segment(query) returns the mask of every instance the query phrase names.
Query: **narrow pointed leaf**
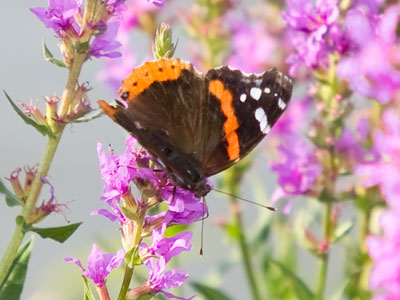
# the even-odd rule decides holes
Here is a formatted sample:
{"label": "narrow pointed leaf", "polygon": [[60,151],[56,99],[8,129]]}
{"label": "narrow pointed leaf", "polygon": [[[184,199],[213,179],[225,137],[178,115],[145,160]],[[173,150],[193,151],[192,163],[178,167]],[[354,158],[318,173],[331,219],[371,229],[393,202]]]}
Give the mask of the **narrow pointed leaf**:
{"label": "narrow pointed leaf", "polygon": [[314,299],[314,295],[304,282],[295,274],[289,269],[281,263],[277,261],[273,260],[269,258],[266,258],[267,262],[268,262],[277,267],[283,274],[286,279],[286,280],[290,281],[291,286],[293,287],[293,291],[296,295],[298,300],[312,300]]}
{"label": "narrow pointed leaf", "polygon": [[84,283],[84,300],[96,300],[96,299],[89,285],[87,278],[84,276],[82,276]]}
{"label": "narrow pointed leaf", "polygon": [[7,188],[4,184],[2,180],[0,178],[0,193],[5,195],[6,204],[10,207],[21,205],[22,205],[21,201],[10,191]]}
{"label": "narrow pointed leaf", "polygon": [[63,61],[56,59],[43,41],[43,53],[45,60],[54,64],[60,67],[68,68],[68,65]]}
{"label": "narrow pointed leaf", "polygon": [[94,111],[89,113],[84,116],[73,121],[73,123],[82,123],[91,121],[100,117],[104,114],[103,113],[101,110],[96,110]]}
{"label": "narrow pointed leaf", "polygon": [[338,241],[345,236],[350,232],[354,225],[354,221],[346,221],[338,227],[336,229],[333,234],[332,244]]}
{"label": "narrow pointed leaf", "polygon": [[29,230],[33,232],[34,232],[38,234],[43,238],[49,238],[61,243],[65,242],[77,229],[82,223],[83,222],[78,222],[80,223],[76,223],[65,226],[58,227],[44,228],[39,228],[33,227]]}
{"label": "narrow pointed leaf", "polygon": [[23,289],[25,279],[33,243],[32,239],[28,242],[19,250],[17,255],[13,262],[11,267],[5,279],[0,285],[0,299],[15,300],[19,300]]}
{"label": "narrow pointed leaf", "polygon": [[220,291],[213,287],[208,286],[197,282],[191,282],[190,284],[192,287],[194,289],[204,297],[205,299],[210,300],[232,300],[229,297]]}
{"label": "narrow pointed leaf", "polygon": [[22,118],[25,123],[32,126],[38,130],[42,135],[47,135],[51,137],[55,137],[53,133],[51,133],[47,126],[43,125],[40,125],[26,115],[21,110],[13,101],[5,91],[3,91],[7,99],[17,114]]}
{"label": "narrow pointed leaf", "polygon": [[329,299],[330,300],[341,300],[346,288],[350,281],[348,279]]}

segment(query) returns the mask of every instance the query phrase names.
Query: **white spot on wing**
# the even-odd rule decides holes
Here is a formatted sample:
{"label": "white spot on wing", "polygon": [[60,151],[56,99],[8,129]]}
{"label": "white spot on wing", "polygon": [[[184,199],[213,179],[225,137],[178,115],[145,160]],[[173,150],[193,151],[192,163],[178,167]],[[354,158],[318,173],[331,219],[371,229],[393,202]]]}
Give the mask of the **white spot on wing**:
{"label": "white spot on wing", "polygon": [[278,104],[279,108],[282,110],[284,110],[286,107],[286,103],[280,98],[279,97]]}
{"label": "white spot on wing", "polygon": [[262,92],[262,90],[260,88],[254,87],[250,89],[250,95],[253,99],[258,100],[260,99]]}
{"label": "white spot on wing", "polygon": [[268,94],[271,92],[270,88],[266,87],[264,90],[265,93]]}
{"label": "white spot on wing", "polygon": [[259,123],[260,129],[264,134],[267,134],[270,130],[271,129],[268,123],[267,117],[263,108],[259,107],[261,108],[257,108],[255,112],[255,117]]}
{"label": "white spot on wing", "polygon": [[274,96],[277,97],[279,95],[276,93],[274,93]]}
{"label": "white spot on wing", "polygon": [[245,94],[241,94],[240,99],[241,102],[245,102],[247,97],[247,95]]}
{"label": "white spot on wing", "polygon": [[269,133],[271,129],[270,125],[267,125],[265,129],[262,131],[264,134],[268,134]]}

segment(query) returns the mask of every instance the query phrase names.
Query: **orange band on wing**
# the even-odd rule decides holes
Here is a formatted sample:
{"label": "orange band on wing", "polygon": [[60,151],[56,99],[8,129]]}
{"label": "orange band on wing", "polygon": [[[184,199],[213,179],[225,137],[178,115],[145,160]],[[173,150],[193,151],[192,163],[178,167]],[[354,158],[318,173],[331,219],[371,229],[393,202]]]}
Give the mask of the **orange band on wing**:
{"label": "orange band on wing", "polygon": [[222,111],[227,119],[224,124],[225,138],[228,144],[227,150],[228,154],[230,160],[234,160],[239,157],[240,153],[240,146],[238,136],[236,130],[239,126],[238,121],[236,117],[233,105],[233,97],[230,91],[224,88],[223,83],[219,80],[212,80],[209,85],[209,90],[221,103],[221,107]]}
{"label": "orange band on wing", "polygon": [[157,81],[161,82],[169,80],[175,80],[180,76],[183,69],[193,69],[193,66],[189,63],[180,60],[175,58],[165,59],[155,61],[147,62],[140,66],[132,70],[130,74],[124,79],[120,88],[119,93],[120,95],[125,92],[129,93],[128,99],[124,99],[128,102],[132,100],[136,96],[142,92],[146,89],[153,83]]}
{"label": "orange band on wing", "polygon": [[103,100],[99,100],[97,101],[99,105],[99,106],[103,111],[106,115],[108,115],[111,119],[115,121],[115,118],[116,108],[113,107]]}

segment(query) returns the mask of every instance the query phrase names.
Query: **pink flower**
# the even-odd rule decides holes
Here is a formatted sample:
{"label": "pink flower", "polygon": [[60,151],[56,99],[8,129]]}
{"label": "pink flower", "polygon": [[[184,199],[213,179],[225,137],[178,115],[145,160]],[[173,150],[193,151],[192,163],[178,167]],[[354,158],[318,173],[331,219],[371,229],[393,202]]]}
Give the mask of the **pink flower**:
{"label": "pink flower", "polygon": [[292,140],[292,143],[288,146],[284,145],[280,145],[278,149],[280,153],[280,161],[270,163],[271,169],[278,174],[278,181],[282,189],[285,194],[294,195],[304,194],[309,191],[322,171],[322,167],[320,166],[310,145],[300,139]]}
{"label": "pink flower", "polygon": [[[291,66],[289,72],[291,76],[295,75],[298,68],[303,65],[314,70],[320,67],[326,67],[328,64],[328,54],[336,49],[345,48],[342,44],[346,40],[337,36],[342,36],[340,28],[336,23],[339,13],[339,9],[337,5],[337,0],[318,0],[315,2],[307,0],[286,0],[288,9],[282,13],[282,16],[291,29],[291,39],[296,52],[288,57],[287,61]],[[334,27],[333,36],[330,35],[330,29]]]}
{"label": "pink flower", "polygon": [[342,58],[338,66],[338,76],[348,81],[352,90],[364,96],[376,99],[384,104],[395,98],[400,89],[400,72],[397,67],[400,63],[400,39],[396,36],[396,30],[400,16],[400,10],[399,6],[392,6],[381,15],[372,15],[359,8],[349,11],[346,16],[347,31],[353,46],[349,56]]}
{"label": "pink flower", "polygon": [[393,110],[388,110],[384,112],[382,117],[384,130],[376,132],[373,137],[374,145],[374,150],[378,157],[377,159],[371,162],[360,163],[355,168],[355,173],[361,177],[363,186],[367,188],[378,185],[383,196],[389,205],[393,207],[400,208],[400,202],[399,200],[400,194],[400,118],[398,112]]}
{"label": "pink flower", "polygon": [[268,63],[271,59],[272,53],[276,48],[277,44],[275,40],[268,32],[266,26],[263,22],[257,22],[253,24],[249,24],[245,22],[234,20],[233,28],[232,47],[232,51],[231,56],[227,59],[227,63],[231,66],[242,70],[242,71],[254,73],[263,71]]}
{"label": "pink flower", "polygon": [[153,259],[147,259],[144,263],[149,269],[150,277],[147,284],[150,289],[149,294],[155,294],[160,292],[169,298],[172,298],[184,300],[189,300],[194,298],[195,296],[188,298],[179,297],[165,291],[165,289],[169,289],[181,286],[188,277],[188,274],[181,270],[171,270],[165,271],[165,261],[162,259],[157,260]]}
{"label": "pink flower", "polygon": [[168,263],[172,257],[179,255],[183,251],[190,251],[192,248],[190,241],[193,235],[192,232],[188,231],[182,232],[174,236],[169,238],[163,237],[163,233],[158,230],[153,230],[152,237],[152,244],[148,247],[145,243],[141,244],[141,257],[154,256],[163,257],[165,263]]}
{"label": "pink flower", "polygon": [[380,217],[380,223],[383,230],[383,234],[381,237],[375,236],[369,236],[367,239],[368,252],[373,261],[373,268],[370,277],[369,285],[372,290],[376,292],[376,296],[372,299],[377,300],[395,300],[400,299],[400,257],[399,253],[400,245],[400,211],[395,209],[384,211]]}
{"label": "pink flower", "polygon": [[85,277],[93,280],[94,283],[98,286],[104,285],[106,277],[108,276],[112,269],[116,268],[120,266],[124,259],[125,251],[121,249],[116,252],[116,254],[108,253],[102,253],[95,243],[93,244],[91,252],[87,260],[87,271],[81,264],[80,260],[68,257],[64,259],[67,262],[72,262],[79,266],[82,270]]}

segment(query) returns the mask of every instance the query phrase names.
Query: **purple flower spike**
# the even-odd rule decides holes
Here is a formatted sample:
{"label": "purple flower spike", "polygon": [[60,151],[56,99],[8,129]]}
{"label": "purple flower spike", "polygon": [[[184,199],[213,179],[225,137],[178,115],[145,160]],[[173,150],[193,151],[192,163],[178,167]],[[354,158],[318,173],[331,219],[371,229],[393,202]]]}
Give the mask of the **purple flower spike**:
{"label": "purple flower spike", "polygon": [[355,9],[348,12],[346,16],[346,22],[348,29],[348,35],[352,42],[354,48],[351,55],[342,59],[338,66],[338,75],[349,82],[350,88],[354,91],[364,96],[376,99],[380,102],[384,104],[395,98],[400,86],[400,72],[397,67],[400,62],[400,56],[398,50],[400,44],[400,40],[396,35],[396,30],[398,22],[400,18],[400,7],[394,6],[385,11],[384,15],[369,15],[360,9]]}
{"label": "purple flower spike", "polygon": [[378,185],[382,195],[390,206],[400,208],[400,205],[398,200],[400,195],[400,151],[399,147],[400,141],[400,119],[398,113],[393,110],[386,110],[382,117],[383,120],[384,130],[375,132],[373,137],[374,145],[374,149],[373,150],[377,157],[371,162],[358,163],[355,167],[355,173],[361,177],[363,186],[367,188]]}
{"label": "purple flower spike", "polygon": [[165,272],[165,261],[162,259],[157,260],[153,259],[147,259],[144,263],[149,269],[150,273],[150,277],[147,284],[151,289],[150,293],[155,294],[160,292],[164,294],[167,298],[173,298],[183,300],[192,300],[195,296],[188,298],[179,297],[163,290],[165,289],[169,289],[181,286],[188,277],[188,275],[182,270],[175,269]]}
{"label": "purple flower spike", "polygon": [[[282,13],[283,18],[292,30],[290,38],[291,39],[296,52],[290,55],[286,61],[292,66],[289,71],[290,75],[294,76],[299,66],[304,65],[309,68],[316,69],[322,66],[325,67],[328,65],[328,54],[333,51],[347,48],[342,44],[346,40],[338,37],[342,37],[340,27],[337,26],[336,21],[339,15],[339,9],[337,6],[337,0],[317,0],[313,5],[313,1],[305,0],[286,0],[288,10]],[[334,34],[331,38],[330,29],[334,27]],[[333,43],[333,40],[340,43]]]}
{"label": "purple flower spike", "polygon": [[371,289],[377,292],[377,295],[372,300],[391,300],[400,299],[400,258],[399,254],[400,240],[400,210],[390,210],[384,212],[380,217],[380,221],[383,231],[383,237],[373,236],[368,236],[367,241],[368,251],[370,256],[373,261],[373,266],[370,278],[369,285]]}
{"label": "purple flower spike", "polygon": [[73,17],[79,10],[83,2],[82,0],[49,0],[48,4],[50,4],[48,8],[43,7],[39,7],[30,9],[32,13],[33,13],[43,22],[46,27],[54,30],[58,36],[61,36],[61,32],[70,29],[77,29],[78,26]]}
{"label": "purple flower spike", "polygon": [[278,181],[284,192],[291,195],[297,195],[306,193],[312,186],[321,172],[322,172],[322,169],[315,157],[315,154],[308,150],[308,145],[302,140],[298,139],[293,141],[290,147],[281,145],[278,149],[281,154],[281,158],[279,162],[271,163],[271,169],[278,173],[279,178]]}
{"label": "purple flower spike", "polygon": [[115,255],[111,253],[102,253],[95,243],[93,244],[91,252],[87,260],[88,271],[84,268],[79,260],[68,257],[64,259],[67,262],[72,262],[79,266],[82,269],[84,277],[92,279],[94,283],[98,286],[104,285],[106,277],[108,276],[112,269],[119,267],[124,259],[125,251],[121,249],[117,251]]}
{"label": "purple flower spike", "polygon": [[[239,21],[239,25],[236,17],[235,19],[231,18],[233,20],[228,20],[233,28],[232,49],[232,53],[227,62],[230,66],[241,69],[246,72],[253,72],[251,73],[261,72],[265,67],[268,62],[270,62],[273,51],[276,49],[277,44],[275,39],[267,32],[265,24],[261,22],[258,22],[250,25],[246,22]],[[250,56],[252,59],[248,59]]]}

